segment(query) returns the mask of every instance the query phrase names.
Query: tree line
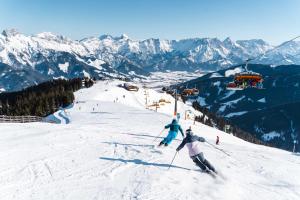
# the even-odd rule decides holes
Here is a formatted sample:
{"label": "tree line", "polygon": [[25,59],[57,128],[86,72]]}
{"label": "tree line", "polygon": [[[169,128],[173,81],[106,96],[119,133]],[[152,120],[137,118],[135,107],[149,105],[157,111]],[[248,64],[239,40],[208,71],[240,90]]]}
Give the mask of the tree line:
{"label": "tree line", "polygon": [[31,115],[44,117],[57,111],[61,107],[65,107],[73,103],[74,99],[74,95],[73,93],[83,87],[90,87],[93,85],[93,81],[88,78],[80,79],[82,78],[76,78],[68,80],[60,79],[48,81],[34,86],[29,87],[21,91],[0,93],[0,115],[17,116]]}
{"label": "tree line", "polygon": [[194,109],[195,109],[203,113],[203,115],[201,116],[197,116],[195,117],[195,121],[197,121],[209,126],[213,127],[219,129],[217,130],[225,131],[226,125],[229,125],[230,129],[229,132],[233,134],[235,136],[249,142],[262,145],[271,146],[271,145],[260,140],[251,134],[241,129],[235,125],[234,125],[229,121],[222,117],[215,114],[216,113],[210,112],[207,108],[200,106],[200,104],[196,101],[194,101],[192,105]]}

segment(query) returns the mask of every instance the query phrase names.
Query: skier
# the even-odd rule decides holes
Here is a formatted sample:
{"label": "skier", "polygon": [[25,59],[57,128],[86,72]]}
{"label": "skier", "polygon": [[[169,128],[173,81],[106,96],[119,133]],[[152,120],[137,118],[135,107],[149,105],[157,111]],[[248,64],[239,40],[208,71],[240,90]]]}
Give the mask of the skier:
{"label": "skier", "polygon": [[216,141],[216,145],[219,145],[219,136],[217,136]]}
{"label": "skier", "polygon": [[165,128],[166,129],[170,129],[168,134],[167,137],[166,137],[162,140],[158,146],[164,145],[167,146],[177,137],[178,131],[180,131],[182,135],[183,139],[184,138],[184,134],[182,129],[180,125],[178,123],[176,119],[173,119],[171,124],[166,125]]}
{"label": "skier", "polygon": [[186,130],[186,136],[183,140],[181,144],[177,147],[176,151],[179,152],[186,144],[188,149],[190,158],[192,159],[195,164],[201,168],[203,172],[209,173],[212,171],[215,173],[217,173],[214,167],[205,159],[203,154],[199,148],[197,142],[205,142],[205,138],[194,135],[191,129],[192,128],[190,128]]}

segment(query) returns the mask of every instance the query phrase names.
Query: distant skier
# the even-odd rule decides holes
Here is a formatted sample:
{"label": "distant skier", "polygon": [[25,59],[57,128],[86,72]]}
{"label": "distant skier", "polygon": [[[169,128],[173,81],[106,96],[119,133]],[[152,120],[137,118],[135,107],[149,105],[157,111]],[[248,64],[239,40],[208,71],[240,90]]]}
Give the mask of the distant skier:
{"label": "distant skier", "polygon": [[216,145],[219,145],[219,136],[217,136],[216,141]]}
{"label": "distant skier", "polygon": [[167,137],[166,137],[160,142],[159,146],[163,145],[167,146],[177,137],[178,131],[180,131],[182,135],[183,139],[184,138],[184,134],[182,129],[180,125],[178,123],[176,119],[173,119],[171,124],[166,125],[165,128],[166,129],[170,129],[168,134]]}
{"label": "distant skier", "polygon": [[197,136],[193,134],[192,130],[190,128],[186,130],[186,136],[183,140],[181,144],[177,147],[176,151],[179,152],[186,144],[188,149],[190,158],[194,161],[193,162],[203,170],[203,172],[209,173],[211,171],[217,173],[214,167],[205,159],[203,154],[198,146],[198,142],[205,142],[205,139],[202,137]]}

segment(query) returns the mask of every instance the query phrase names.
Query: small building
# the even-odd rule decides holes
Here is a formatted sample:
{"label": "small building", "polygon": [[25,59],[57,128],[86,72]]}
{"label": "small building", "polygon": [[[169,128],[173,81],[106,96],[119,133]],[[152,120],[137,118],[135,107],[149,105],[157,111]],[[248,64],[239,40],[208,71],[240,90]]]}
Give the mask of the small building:
{"label": "small building", "polygon": [[134,85],[132,85],[128,83],[124,83],[124,88],[129,91],[138,91],[139,89],[139,87]]}
{"label": "small building", "polygon": [[181,94],[181,95],[186,96],[194,96],[199,95],[199,90],[196,88],[193,88],[189,89],[184,89],[182,93]]}

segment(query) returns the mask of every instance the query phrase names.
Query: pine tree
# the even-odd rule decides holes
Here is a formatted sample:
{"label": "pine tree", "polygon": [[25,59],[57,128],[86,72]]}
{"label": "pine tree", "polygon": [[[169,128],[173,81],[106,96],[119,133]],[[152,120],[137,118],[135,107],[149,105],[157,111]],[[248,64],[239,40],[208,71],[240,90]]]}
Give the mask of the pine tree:
{"label": "pine tree", "polygon": [[45,116],[50,114],[54,112],[61,106],[67,106],[74,102],[74,92],[81,88],[81,79],[77,78],[72,80],[54,80],[42,83],[38,85],[30,87],[21,91],[15,92],[5,93],[1,93],[0,96],[1,107],[0,108],[0,114],[9,115],[32,115]]}

